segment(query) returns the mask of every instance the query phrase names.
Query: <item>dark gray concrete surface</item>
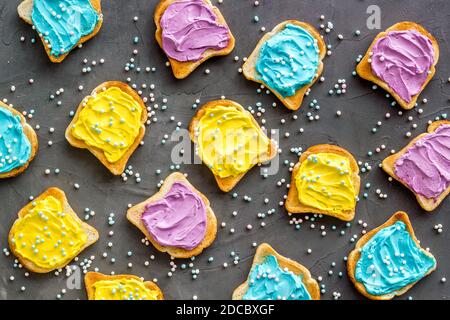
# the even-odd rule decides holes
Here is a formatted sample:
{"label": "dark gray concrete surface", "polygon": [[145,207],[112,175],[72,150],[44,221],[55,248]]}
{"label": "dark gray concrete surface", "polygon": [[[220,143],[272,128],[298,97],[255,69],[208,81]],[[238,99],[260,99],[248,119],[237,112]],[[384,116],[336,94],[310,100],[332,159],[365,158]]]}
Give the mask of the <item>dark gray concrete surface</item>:
{"label": "dark gray concrete surface", "polygon": [[[100,231],[100,240],[81,254],[80,258],[96,255],[90,270],[98,267],[101,272],[132,273],[149,279],[158,278],[158,283],[168,299],[191,299],[195,294],[200,299],[229,299],[233,291],[247,276],[255,250],[251,243],[269,242],[279,252],[300,262],[310,269],[314,277],[322,276],[327,290],[322,299],[333,299],[333,292],[340,292],[342,299],[363,299],[348,280],[343,259],[355,245],[349,241],[353,234],[361,235],[362,228],[357,222],[363,220],[370,230],[382,223],[397,210],[408,211],[417,235],[424,247],[429,247],[438,260],[438,269],[400,299],[448,299],[450,295],[449,283],[441,284],[441,277],[450,278],[449,198],[432,213],[426,213],[420,208],[412,194],[396,182],[390,183],[378,165],[391,149],[400,150],[408,141],[404,134],[410,130],[414,136],[425,131],[428,121],[449,110],[450,84],[446,81],[450,75],[449,58],[450,2],[445,0],[364,1],[262,0],[255,9],[253,0],[225,0],[220,7],[236,38],[236,48],[231,55],[210,60],[184,81],[176,81],[165,64],[166,58],[154,40],[153,12],[158,0],[103,1],[104,23],[102,30],[80,50],[74,50],[62,64],[50,64],[40,42],[31,45],[35,32],[16,15],[17,0],[0,0],[0,97],[6,98],[20,110],[35,110],[35,116],[29,121],[33,126],[40,125],[39,135],[40,149],[37,157],[26,172],[18,177],[0,181],[0,248],[8,248],[7,235],[17,213],[28,201],[30,195],[37,196],[48,187],[57,186],[65,191],[73,208],[81,215],[87,206],[97,213],[88,221]],[[219,191],[209,170],[204,165],[182,165],[181,171],[188,173],[192,183],[208,196],[219,222],[225,221],[228,226],[219,229],[215,243],[194,261],[194,269],[200,269],[198,280],[192,280],[190,269],[180,270],[181,261],[176,261],[178,268],[172,277],[168,277],[170,257],[140,243],[143,235],[125,219],[127,204],[142,201],[155,192],[159,181],[170,173],[170,153],[174,143],[161,144],[164,135],[172,133],[178,120],[185,129],[195,112],[191,106],[197,98],[203,103],[223,95],[249,107],[261,102],[267,112],[257,119],[265,119],[267,128],[280,129],[282,154],[279,173],[266,179],[261,177],[257,168],[248,173],[235,189],[239,196],[235,199]],[[87,151],[71,147],[64,138],[64,130],[70,121],[69,110],[75,110],[82,98],[101,82],[112,80],[124,80],[128,77],[136,84],[155,84],[155,90],[143,90],[146,96],[154,92],[157,104],[162,105],[162,98],[168,98],[166,111],[156,110],[157,122],[150,125],[145,137],[145,145],[137,150],[129,162],[142,177],[142,182],[138,185],[132,177],[126,182],[112,175]],[[272,108],[275,96],[256,93],[257,85],[247,81],[238,72],[243,57],[249,55],[262,34],[260,29],[263,25],[268,31],[285,19],[297,19],[319,26],[321,13],[334,24],[334,30],[325,36],[326,42],[331,44],[333,54],[325,59],[325,82],[316,84],[298,112],[291,112],[281,106]],[[292,147],[308,147],[319,143],[336,143],[352,152],[358,160],[370,163],[373,169],[361,176],[363,186],[370,181],[369,198],[359,202],[355,219],[348,229],[343,222],[326,217],[315,223],[313,230],[310,222],[304,222],[299,232],[291,224],[284,208],[278,205],[287,191],[286,186],[277,187],[276,183],[283,178],[290,181],[290,173],[283,161],[296,162],[298,157],[289,151]],[[440,45],[441,55],[435,76],[421,96],[428,99],[428,104],[420,104],[423,114],[413,110],[397,116],[398,108],[392,106],[382,90],[372,90],[372,84],[351,75],[358,54],[363,54],[379,30],[368,30],[366,26],[366,8],[372,4],[380,5],[382,30],[401,20],[410,20],[421,24],[436,37]],[[66,276],[30,274],[27,278],[24,269],[14,268],[14,257],[0,253],[0,299],[54,299],[66,286]],[[124,71],[124,65],[133,55],[134,48],[139,50],[135,63],[143,69],[154,66],[158,70],[154,73]],[[341,77],[347,79],[348,91],[344,96],[329,96],[328,91]],[[317,99],[321,107],[319,121],[309,122],[306,116],[311,99]],[[103,57],[106,63],[94,67],[90,73],[82,74],[83,58],[98,61]],[[68,290],[63,299],[86,299],[83,284],[80,290]],[[275,213],[266,219],[266,228],[261,228],[257,213],[275,208]],[[369,158],[366,153],[385,143],[387,149]],[[116,225],[109,227],[106,219],[111,211],[116,214]],[[232,265],[231,251],[238,253],[242,261],[236,266]],[[53,101],[48,97],[62,87],[65,92]],[[432,228],[440,222],[445,230],[439,236]],[[44,175],[46,168],[61,170],[60,174]],[[381,201],[375,192],[378,188],[389,196]],[[370,132],[378,121],[384,122],[375,135]],[[328,234],[323,238],[319,228],[323,224]],[[143,264],[152,255],[156,255],[147,268]],[[251,196],[252,202],[244,202],[243,195]],[[135,35],[141,38],[139,44],[133,45]],[[353,36],[356,29],[362,30],[360,37]],[[339,32],[344,36],[343,42],[336,39]],[[256,14],[261,19],[257,24],[252,20]],[[73,183],[80,183],[80,190],[74,190]],[[253,224],[253,230],[246,231],[246,224]],[[157,168],[163,171],[159,177],[154,173]],[[342,110],[342,117],[336,117],[336,110]],[[387,111],[393,116],[388,120],[384,119]],[[17,86],[14,94],[10,90],[11,84]],[[237,63],[232,59],[237,55],[242,59]],[[411,130],[412,123],[417,123],[418,129]],[[49,127],[55,127],[55,133],[49,134]],[[115,245],[111,248],[106,247],[110,240]],[[107,236],[110,230],[114,230],[114,237]],[[208,68],[212,71],[208,76],[203,71]],[[84,85],[84,90],[78,92],[78,85]],[[290,132],[290,138],[284,138],[284,132]],[[102,252],[108,252],[108,258],[102,258]],[[110,263],[110,257],[116,257],[116,263]],[[230,265],[225,269],[221,266],[225,261]],[[27,84],[30,78],[34,79],[34,85]],[[234,210],[238,211],[238,217],[231,216]],[[211,255],[215,262],[206,262]],[[300,127],[305,129],[303,134],[298,133]],[[264,198],[270,199],[269,204],[264,204]],[[230,235],[230,228],[235,228],[235,233]],[[131,249],[133,257],[126,257]],[[334,224],[338,231],[330,230]],[[140,18],[133,23],[134,15]]]}

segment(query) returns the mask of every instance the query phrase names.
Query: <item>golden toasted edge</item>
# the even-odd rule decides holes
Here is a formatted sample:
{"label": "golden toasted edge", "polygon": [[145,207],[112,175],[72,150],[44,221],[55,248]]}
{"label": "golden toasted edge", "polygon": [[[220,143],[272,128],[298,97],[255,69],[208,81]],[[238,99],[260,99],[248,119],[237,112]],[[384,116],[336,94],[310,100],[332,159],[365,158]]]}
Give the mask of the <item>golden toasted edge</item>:
{"label": "golden toasted edge", "polygon": [[450,192],[450,187],[447,188],[436,200],[427,198],[419,194],[416,194],[412,188],[411,188],[404,182],[395,174],[395,165],[396,161],[406,153],[416,142],[429,134],[433,132],[440,126],[446,124],[450,124],[450,121],[446,120],[439,120],[441,121],[436,121],[429,125],[427,133],[423,133],[419,135],[410,141],[403,149],[396,153],[384,159],[382,163],[382,169],[393,178],[399,182],[411,191],[415,196],[420,206],[426,211],[430,212],[437,208]]}
{"label": "golden toasted edge", "polygon": [[[46,44],[44,37],[40,37],[45,50],[51,62],[55,63],[59,63],[63,61],[73,49],[77,48],[81,44],[82,44],[95,36],[100,30],[103,23],[103,16],[101,6],[101,0],[90,0],[91,5],[99,15],[99,19],[96,26],[93,31],[89,35],[82,37],[74,47],[66,53],[57,57],[51,55],[51,51]],[[17,9],[19,17],[27,23],[31,25],[33,24],[32,21],[31,16],[33,8],[33,0],[24,0],[19,4]]]}
{"label": "golden toasted edge", "polygon": [[88,224],[82,221],[69,205],[67,198],[64,192],[58,188],[53,187],[48,189],[33,201],[30,202],[18,212],[18,219],[15,220],[13,226],[21,219],[27,215],[32,206],[32,202],[41,200],[49,196],[52,196],[62,202],[65,213],[71,215],[76,221],[80,222],[83,229],[88,237],[86,244],[64,265],[60,265],[50,269],[43,268],[36,265],[31,261],[17,254],[15,247],[12,241],[13,237],[12,231],[13,227],[10,230],[8,238],[9,247],[22,265],[32,272],[41,273],[47,273],[57,269],[62,268],[69,264],[71,260],[85,249],[97,241],[99,237],[99,235],[96,229]]}
{"label": "golden toasted edge", "polygon": [[[189,128],[190,137],[193,143],[197,145],[195,134],[195,129],[208,108],[213,108],[217,106],[222,105],[233,107],[237,109],[238,111],[243,112],[249,115],[252,121],[255,126],[261,129],[260,125],[258,123],[251,114],[246,110],[238,103],[234,101],[230,100],[215,100],[207,103],[200,108],[198,110],[196,114],[192,119],[190,123]],[[216,181],[220,189],[224,192],[228,192],[232,190],[251,168],[249,170],[234,177],[221,178],[221,177],[214,175]],[[278,147],[275,141],[269,138],[270,144],[270,148],[267,155],[260,155],[260,164],[271,160],[277,155],[278,151]]]}
{"label": "golden toasted edge", "polygon": [[84,279],[87,296],[89,300],[94,300],[94,284],[99,281],[107,280],[126,279],[134,279],[143,282],[147,289],[151,290],[156,291],[158,296],[157,300],[164,300],[163,294],[160,288],[152,281],[143,281],[140,277],[133,275],[127,274],[111,275],[107,275],[97,272],[87,272]]}
{"label": "golden toasted edge", "polygon": [[[168,176],[165,180],[159,191],[146,200],[134,206],[127,211],[127,219],[140,230],[156,249],[162,252],[165,252],[176,258],[188,258],[199,255],[201,252],[212,244],[216,237],[217,231],[217,219],[210,205],[208,198],[192,185],[182,173],[176,172]],[[175,182],[180,182],[201,197],[205,205],[207,222],[206,234],[201,243],[195,248],[191,250],[187,250],[180,248],[160,245],[152,236],[141,221],[141,217],[145,210],[146,205],[162,199],[170,191],[171,187]]]}
{"label": "golden toasted edge", "polygon": [[[405,293],[418,282],[436,269],[437,264],[433,255],[429,252],[423,249],[415,236],[413,228],[408,216],[405,212],[398,211],[384,223],[378,227],[370,231],[361,237],[356,244],[355,249],[348,254],[347,265],[347,271],[350,279],[358,291],[366,297],[375,300],[389,300],[397,296],[399,296]],[[405,223],[408,231],[414,241],[423,253],[435,260],[435,266],[422,278],[417,281],[406,286],[399,290],[389,294],[378,296],[371,295],[366,290],[363,284],[357,281],[355,277],[355,273],[356,265],[359,260],[361,255],[360,252],[361,248],[377,233],[381,230],[396,223],[397,221],[401,221]]]}
{"label": "golden toasted edge", "polygon": [[[211,1],[207,0],[203,0],[204,3],[210,6],[215,13],[220,24],[226,26],[229,31],[229,35],[230,39],[227,47],[220,50],[216,50],[210,49],[204,52],[202,59],[195,61],[181,62],[171,58],[166,54],[172,68],[174,76],[178,79],[183,79],[187,77],[200,65],[207,60],[215,56],[222,56],[227,55],[233,51],[235,44],[235,39],[225,19],[219,9],[212,5]],[[159,45],[163,51],[162,40],[162,29],[160,25],[160,21],[165,11],[169,5],[180,0],[161,0],[157,6],[154,15],[154,20],[156,27],[155,37]]]}
{"label": "golden toasted edge", "polygon": [[352,180],[356,194],[358,195],[360,190],[360,185],[359,168],[355,159],[351,153],[344,149],[338,146],[326,144],[321,144],[311,147],[304,152],[303,152],[298,162],[294,167],[291,177],[291,181],[287,199],[286,198],[285,207],[289,213],[313,213],[322,214],[334,217],[344,221],[350,221],[354,218],[356,210],[356,205],[354,210],[349,210],[339,213],[334,213],[325,211],[302,204],[298,198],[298,192],[295,181],[295,177],[300,169],[301,164],[312,154],[323,153],[334,153],[345,157],[349,159],[352,172]]}
{"label": "golden toasted edge", "polygon": [[285,257],[276,252],[270,245],[266,243],[262,243],[257,249],[253,261],[252,266],[248,275],[247,280],[234,290],[232,297],[233,300],[242,300],[244,296],[248,289],[248,283],[250,275],[254,267],[258,264],[262,263],[267,256],[272,255],[276,257],[279,264],[281,268],[286,268],[295,274],[302,276],[302,280],[307,290],[311,296],[312,300],[320,300],[320,291],[319,286],[316,280],[312,278],[311,274],[308,269],[299,263],[295,261]]}
{"label": "golden toasted edge", "polygon": [[31,15],[32,15],[33,4],[34,4],[33,0],[24,0],[18,5],[17,10],[19,17],[27,23],[31,25],[32,25]]}
{"label": "golden toasted edge", "polygon": [[[373,41],[363,58],[357,66],[356,70],[359,76],[364,79],[372,82],[381,87],[391,95],[394,97],[397,102],[402,108],[407,110],[412,109],[415,105],[419,96],[433,77],[435,73],[435,67],[439,59],[439,46],[437,40],[424,28],[420,25],[413,22],[404,21],[393,25],[386,30],[378,34]],[[410,104],[405,101],[397,94],[382,80],[372,73],[372,70],[368,60],[370,58],[369,54],[379,38],[386,36],[389,31],[401,31],[404,30],[416,30],[431,40],[435,51],[434,63],[430,69],[430,73],[427,78],[418,94],[412,97]]]}
{"label": "golden toasted edge", "polygon": [[23,128],[23,131],[30,143],[31,147],[31,152],[30,157],[26,163],[20,167],[14,169],[8,172],[0,173],[0,179],[9,178],[17,176],[26,170],[35,157],[38,151],[38,139],[36,133],[32,127],[27,123],[25,117],[20,112],[4,103],[0,101],[0,107],[8,110],[14,115],[19,115],[21,120],[21,124]]}
{"label": "golden toasted edge", "polygon": [[89,96],[99,93],[104,88],[116,87],[120,89],[124,92],[132,96],[140,105],[142,109],[141,121],[141,125],[139,133],[134,142],[119,160],[113,163],[109,162],[101,149],[89,146],[83,141],[76,138],[72,135],[72,127],[78,120],[79,115],[82,109],[84,108],[83,103],[87,97],[82,100],[79,105],[76,113],[72,120],[66,129],[65,136],[67,141],[74,147],[84,149],[88,149],[109,171],[115,175],[120,175],[124,170],[129,159],[132,155],[139,145],[145,134],[146,129],[145,126],[148,116],[146,107],[140,96],[130,87],[125,83],[118,81],[109,81],[101,84],[93,90]]}
{"label": "golden toasted edge", "polygon": [[[323,69],[323,60],[325,57],[327,49],[324,41],[318,31],[314,27],[307,23],[294,20],[287,20],[278,25],[270,32],[264,35],[260,40],[252,53],[242,67],[243,69],[243,73],[246,79],[259,83],[265,86],[290,110],[298,110],[302,103],[305,94],[315,83],[322,73]],[[259,76],[255,68],[262,45],[273,36],[284,29],[287,24],[293,24],[301,27],[307,30],[317,41],[320,53],[319,54],[319,63],[317,73],[317,75],[310,84],[307,85],[296,91],[295,95],[285,98],[275,90],[266,85]]]}

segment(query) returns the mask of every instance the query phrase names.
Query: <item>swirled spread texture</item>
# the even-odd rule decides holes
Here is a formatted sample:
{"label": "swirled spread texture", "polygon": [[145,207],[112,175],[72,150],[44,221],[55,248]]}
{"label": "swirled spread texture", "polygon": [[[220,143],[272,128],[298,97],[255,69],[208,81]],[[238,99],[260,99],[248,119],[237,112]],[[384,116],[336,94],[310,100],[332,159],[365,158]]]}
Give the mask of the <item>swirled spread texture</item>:
{"label": "swirled spread texture", "polygon": [[244,295],[242,300],[311,300],[311,297],[302,280],[302,275],[297,275],[285,268],[281,268],[279,265],[276,257],[272,255],[268,255],[262,263],[258,264],[253,267],[248,280],[248,289]]}
{"label": "swirled spread texture", "polygon": [[213,9],[202,0],[182,0],[174,2],[168,6],[162,16],[160,23],[162,30],[162,43],[163,49],[169,57],[181,62],[192,61],[197,61],[203,58],[204,52],[211,49],[217,51],[226,48],[230,40],[230,33],[228,27],[219,23],[218,18]]}
{"label": "swirled spread texture", "polygon": [[64,211],[63,202],[52,196],[48,196],[39,200],[33,202],[32,206],[26,215],[16,221],[11,230],[12,240],[12,244],[15,248],[15,253],[19,256],[27,259],[39,267],[47,269],[54,269],[59,268],[65,265],[79,253],[87,242],[87,236],[82,227],[81,222],[74,218],[71,214]]}
{"label": "swirled spread texture", "polygon": [[334,153],[316,153],[308,156],[306,160],[302,162],[298,171],[295,177],[295,181],[298,193],[299,200],[302,204],[328,212],[339,213],[350,210],[355,210],[357,194],[353,183],[351,166],[348,158]]}
{"label": "swirled spread texture", "polygon": [[81,38],[88,35],[94,31],[100,19],[99,15],[92,5],[89,0],[34,0],[31,18],[34,26],[39,34],[41,34],[45,40],[46,44],[49,48],[52,56],[58,57],[68,52],[79,42]]}
{"label": "swirled spread texture", "polygon": [[141,219],[146,228],[156,242],[163,246],[177,247],[187,250],[191,250],[198,246],[205,237],[207,225],[206,208],[204,202],[198,194],[182,183],[176,182],[171,187],[170,191],[160,200],[147,204],[143,213]]}
{"label": "swirled spread texture", "polygon": [[283,97],[289,97],[295,95],[296,91],[311,83],[317,74],[319,62],[319,50],[316,39],[305,29],[297,25],[291,24],[287,24],[283,30],[277,33],[267,40],[261,47],[259,55],[257,59],[255,68],[262,80],[267,86],[276,91]]}
{"label": "swirled spread texture", "polygon": [[428,76],[430,69],[434,63],[434,49],[431,40],[417,31],[413,30],[408,30],[404,31],[391,31],[384,37],[378,39],[372,49],[372,57],[371,68],[374,74],[383,81],[403,100],[409,103],[414,95],[419,93]]}
{"label": "swirled spread texture", "polygon": [[394,172],[399,178],[417,194],[421,195],[429,199],[436,199],[449,187],[450,183],[450,125],[440,125],[434,132],[426,135],[415,142],[401,157],[397,159],[394,165]]}
{"label": "swirled spread texture", "polygon": [[204,114],[199,120],[198,125],[195,129],[195,134],[197,138],[198,149],[198,153],[203,162],[210,168],[215,175],[223,178],[236,176],[247,171],[261,161],[258,160],[270,153],[270,141],[252,117],[250,113],[244,110],[240,110],[233,106],[220,105],[206,109]]}
{"label": "swirled spread texture", "polygon": [[10,111],[4,108],[0,107],[0,173],[6,173],[11,171],[26,164],[31,155],[31,144],[24,132],[23,127],[21,123],[21,119],[19,115],[15,115]]}
{"label": "swirled spread texture", "polygon": [[396,223],[380,230],[361,248],[361,255],[356,265],[355,272],[355,277],[358,282],[362,283],[368,293],[377,296],[393,293],[412,283],[419,281],[435,266],[436,262],[434,258],[424,253],[422,249],[417,245],[409,233],[404,222],[398,220]]}
{"label": "swirled spread texture", "polygon": [[141,104],[130,95],[117,87],[110,87],[90,97],[83,103],[83,107],[79,114],[77,120],[73,125],[71,132],[74,137],[85,142],[89,146],[102,150],[108,162],[113,163],[119,161],[134,143],[140,131],[141,125],[141,116],[143,111]]}
{"label": "swirled spread texture", "polygon": [[98,281],[93,284],[94,292],[94,300],[158,300],[158,292],[154,290],[148,289],[142,281],[136,279],[126,278],[121,279],[103,280]]}

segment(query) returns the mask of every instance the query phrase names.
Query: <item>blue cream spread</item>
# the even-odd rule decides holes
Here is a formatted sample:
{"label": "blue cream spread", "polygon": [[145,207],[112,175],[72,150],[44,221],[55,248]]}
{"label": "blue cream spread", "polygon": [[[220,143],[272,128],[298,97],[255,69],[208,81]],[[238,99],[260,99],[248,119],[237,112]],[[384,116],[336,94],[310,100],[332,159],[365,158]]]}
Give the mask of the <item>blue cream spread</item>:
{"label": "blue cream spread", "polygon": [[31,146],[30,142],[23,131],[23,127],[21,123],[21,119],[19,115],[15,115],[9,110],[0,107],[0,173],[6,173],[24,165],[29,159],[31,155]]}
{"label": "blue cream spread", "polygon": [[399,221],[394,224],[378,231],[361,249],[361,255],[356,265],[355,272],[355,277],[357,281],[363,284],[367,292],[372,295],[378,296],[390,294],[403,288],[408,285],[421,279],[435,266],[436,262],[434,258],[426,254],[416,243],[412,238],[406,227],[405,223]]}
{"label": "blue cream spread", "polygon": [[243,300],[311,300],[311,297],[302,281],[302,276],[296,275],[292,272],[286,269],[282,269],[279,265],[276,257],[272,255],[268,255],[262,263],[255,265],[250,274],[248,281],[248,291],[243,295]]}
{"label": "blue cream spread", "polygon": [[255,68],[261,79],[266,85],[277,92],[285,98],[295,95],[296,91],[308,84],[312,82],[317,73],[319,62],[319,50],[316,39],[306,30],[299,26],[291,24],[287,24],[284,29],[273,36],[262,45],[260,51]]}
{"label": "blue cream spread", "polygon": [[46,44],[51,50],[51,55],[57,57],[70,51],[79,41],[83,37],[88,35],[93,32],[100,18],[98,13],[93,7],[89,0],[34,0],[31,19],[34,26],[39,33],[45,40]]}

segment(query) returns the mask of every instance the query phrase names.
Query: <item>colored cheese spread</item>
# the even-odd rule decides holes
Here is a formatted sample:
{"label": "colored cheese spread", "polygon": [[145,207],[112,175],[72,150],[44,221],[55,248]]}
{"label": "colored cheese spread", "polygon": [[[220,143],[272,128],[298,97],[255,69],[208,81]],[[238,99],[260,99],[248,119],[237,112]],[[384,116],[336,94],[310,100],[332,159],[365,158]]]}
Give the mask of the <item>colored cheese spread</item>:
{"label": "colored cheese spread", "polygon": [[431,40],[417,31],[413,30],[408,30],[404,31],[390,31],[385,37],[379,38],[372,48],[371,64],[371,68],[374,74],[383,81],[403,100],[409,103],[415,95],[419,93],[428,76],[430,69],[434,63],[434,49]]}
{"label": "colored cheese spread", "polygon": [[142,281],[136,279],[126,278],[121,279],[107,280],[102,280],[98,281],[93,284],[94,292],[94,300],[158,300],[158,292],[154,290],[148,289]]}
{"label": "colored cheese spread", "polygon": [[217,176],[223,178],[236,176],[247,171],[259,162],[260,157],[267,155],[270,151],[270,141],[252,117],[251,114],[246,111],[239,110],[232,106],[220,105],[214,107],[205,109],[205,114],[201,117],[195,130],[195,134],[197,138],[199,156],[202,160],[212,171]]}
{"label": "colored cheese spread", "polygon": [[255,68],[261,79],[266,85],[277,92],[285,98],[295,95],[296,91],[311,83],[316,76],[319,64],[319,50],[316,39],[305,29],[297,25],[291,24],[287,24],[283,30],[275,34],[262,45],[257,59]]}
{"label": "colored cheese spread", "polygon": [[87,98],[84,103],[82,109],[79,113],[77,121],[73,124],[72,131],[72,135],[76,138],[83,141],[88,145],[102,150],[108,162],[113,163],[119,161],[134,143],[140,131],[141,125],[142,106],[131,96],[117,87],[109,87],[109,88],[94,95]]}
{"label": "colored cheese spread", "polygon": [[426,135],[415,142],[401,157],[397,159],[394,165],[394,172],[400,179],[416,193],[429,199],[436,199],[449,187],[450,183],[450,125],[446,124],[439,127],[432,133]]}
{"label": "colored cheese spread", "polygon": [[208,5],[202,0],[183,0],[174,2],[168,6],[162,16],[160,23],[162,30],[162,47],[166,54],[171,58],[181,62],[192,61],[197,61],[203,58],[204,52],[211,49],[217,51],[227,47],[230,40],[230,32],[227,26],[219,24],[217,16],[210,5]]}
{"label": "colored cheese spread", "polygon": [[302,275],[297,275],[285,268],[281,268],[279,265],[276,257],[272,255],[268,255],[261,264],[257,264],[253,267],[248,280],[248,289],[244,295],[242,300],[311,300],[311,297],[302,280]]}
{"label": "colored cheese spread", "polygon": [[32,149],[30,142],[25,134],[21,123],[21,119],[19,115],[14,115],[12,112],[5,108],[0,107],[0,174],[9,172],[27,163],[30,158]]}
{"label": "colored cheese spread", "polygon": [[303,161],[295,177],[295,181],[298,192],[298,196],[299,200],[302,204],[328,212],[339,213],[350,210],[355,210],[357,194],[353,182],[350,162],[348,158],[334,153],[316,153],[318,154],[309,155],[307,159]]}
{"label": "colored cheese spread", "polygon": [[99,15],[92,5],[89,0],[34,0],[31,18],[33,25],[39,33],[45,40],[46,44],[51,51],[51,55],[57,57],[68,52],[79,42],[81,38],[86,36],[93,32],[97,25],[100,19]]}
{"label": "colored cheese spread", "polygon": [[171,187],[170,191],[160,200],[147,204],[143,213],[141,219],[146,228],[156,242],[163,246],[177,247],[187,250],[191,250],[197,247],[205,237],[207,225],[206,208],[204,202],[198,194],[182,183],[176,182]]}
{"label": "colored cheese spread", "polygon": [[36,266],[47,269],[54,269],[59,268],[65,265],[79,253],[87,242],[87,236],[82,227],[81,222],[77,220],[68,213],[64,212],[63,203],[51,195],[42,199],[34,201],[30,210],[21,218],[15,222],[11,230],[12,240],[12,244],[17,255],[33,262]]}
{"label": "colored cheese spread", "polygon": [[435,267],[436,263],[434,258],[424,253],[422,249],[417,245],[409,233],[404,222],[398,221],[396,223],[380,230],[361,248],[361,255],[356,265],[355,272],[355,277],[358,282],[362,283],[368,293],[377,296],[390,294],[399,290],[410,284],[418,281],[426,275],[429,271]]}

